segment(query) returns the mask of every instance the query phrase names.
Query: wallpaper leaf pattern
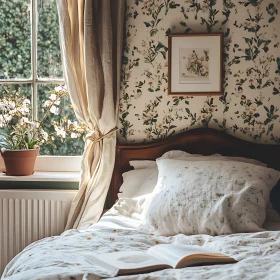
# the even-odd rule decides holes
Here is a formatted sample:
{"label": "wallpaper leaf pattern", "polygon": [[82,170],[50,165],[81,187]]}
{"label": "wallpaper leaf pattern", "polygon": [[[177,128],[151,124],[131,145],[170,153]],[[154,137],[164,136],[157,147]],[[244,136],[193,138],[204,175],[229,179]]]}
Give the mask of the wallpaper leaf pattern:
{"label": "wallpaper leaf pattern", "polygon": [[[124,142],[144,142],[167,137],[185,130],[201,127],[212,127],[244,139],[263,143],[280,144],[280,39],[279,35],[280,17],[280,0],[257,0],[241,1],[225,0],[221,1],[207,0],[126,0],[126,31],[121,80],[122,84],[119,114],[119,141]],[[224,42],[224,78],[223,82],[224,92],[223,96],[217,97],[173,97],[167,96],[168,77],[168,33],[193,33],[200,33],[223,32]]]}

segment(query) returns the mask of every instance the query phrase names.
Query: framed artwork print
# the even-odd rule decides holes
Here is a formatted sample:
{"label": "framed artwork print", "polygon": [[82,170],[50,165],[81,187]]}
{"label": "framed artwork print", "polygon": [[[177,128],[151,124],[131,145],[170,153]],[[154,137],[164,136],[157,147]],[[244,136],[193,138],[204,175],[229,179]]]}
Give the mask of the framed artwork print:
{"label": "framed artwork print", "polygon": [[222,56],[222,33],[212,33],[208,34],[170,34],[168,40],[168,94],[175,96],[182,95],[195,96],[199,96],[203,95],[207,96],[214,95],[222,95],[222,79],[223,75],[222,68],[223,63]]}

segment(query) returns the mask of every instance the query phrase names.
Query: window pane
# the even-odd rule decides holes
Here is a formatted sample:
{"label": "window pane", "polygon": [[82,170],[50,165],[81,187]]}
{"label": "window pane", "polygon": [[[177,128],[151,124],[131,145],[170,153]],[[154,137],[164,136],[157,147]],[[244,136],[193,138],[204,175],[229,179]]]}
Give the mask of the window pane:
{"label": "window pane", "polygon": [[68,95],[63,96],[59,101],[55,103],[51,110],[52,113],[49,116],[44,119],[46,113],[48,109],[47,108],[57,97],[57,93],[53,90],[59,86],[52,84],[43,85],[38,85],[38,115],[39,121],[44,120],[44,129],[51,137],[51,143],[53,144],[48,144],[41,147],[40,154],[45,155],[69,155],[67,156],[82,155],[84,148],[84,139],[85,131],[78,123],[71,105],[70,99]]}
{"label": "window pane", "polygon": [[10,91],[19,91],[21,92],[21,96],[23,96],[27,98],[31,101],[32,92],[31,85],[29,84],[12,84],[6,85],[0,84],[0,99],[5,98],[6,93],[4,92],[4,88],[5,88]]}
{"label": "window pane", "polygon": [[1,0],[0,3],[0,79],[25,78],[30,78],[31,74],[31,28],[30,9],[31,7],[30,0]]}
{"label": "window pane", "polygon": [[56,4],[56,0],[38,0],[38,70],[37,68],[38,77],[43,78],[62,78],[63,76],[62,71],[59,41],[59,29],[58,16]]}

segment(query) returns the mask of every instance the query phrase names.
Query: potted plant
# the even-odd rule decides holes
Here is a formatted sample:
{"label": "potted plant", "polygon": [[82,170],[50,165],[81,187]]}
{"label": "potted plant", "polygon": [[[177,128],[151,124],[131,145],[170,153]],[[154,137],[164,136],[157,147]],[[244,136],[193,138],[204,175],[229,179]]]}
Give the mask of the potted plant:
{"label": "potted plant", "polygon": [[[44,111],[44,115],[40,121],[36,120],[32,120],[31,102],[23,93],[21,88],[16,91],[10,89],[6,84],[0,94],[0,142],[1,154],[4,160],[7,175],[16,176],[24,176],[33,174],[36,159],[39,153],[40,146],[44,144],[52,144],[54,137],[48,133],[44,128],[45,125],[49,124],[49,120],[47,117],[51,114],[58,114],[58,106],[61,98],[68,93],[65,87],[59,86],[50,92],[49,99],[43,102]],[[56,137],[65,138],[67,132],[74,134],[80,133],[80,135],[86,130],[77,124],[74,126],[72,121],[68,128],[54,122],[51,124],[55,127]]]}

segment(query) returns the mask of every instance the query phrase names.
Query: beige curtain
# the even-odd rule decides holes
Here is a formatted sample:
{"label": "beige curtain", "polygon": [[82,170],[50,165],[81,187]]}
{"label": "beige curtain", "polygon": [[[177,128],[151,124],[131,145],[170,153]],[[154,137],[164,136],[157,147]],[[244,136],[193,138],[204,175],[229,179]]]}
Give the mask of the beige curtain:
{"label": "beige curtain", "polygon": [[83,157],[81,181],[78,193],[72,203],[66,229],[74,228],[86,229],[100,218],[110,183],[115,159],[116,132],[120,79],[123,34],[124,12],[125,0],[57,0],[57,4],[60,24],[60,41],[63,60],[64,74],[76,116],[90,128],[91,132],[87,135]]}

